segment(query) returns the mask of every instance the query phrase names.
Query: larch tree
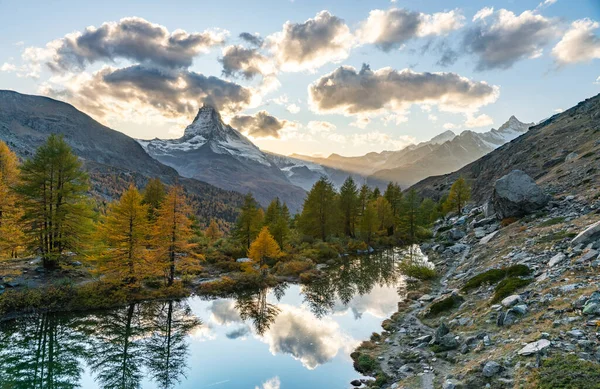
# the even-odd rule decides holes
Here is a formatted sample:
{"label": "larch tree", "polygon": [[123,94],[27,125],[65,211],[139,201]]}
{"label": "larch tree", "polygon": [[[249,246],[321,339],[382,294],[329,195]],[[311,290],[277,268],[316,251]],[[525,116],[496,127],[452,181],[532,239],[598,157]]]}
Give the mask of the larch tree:
{"label": "larch tree", "polygon": [[25,241],[25,237],[20,220],[23,215],[23,210],[20,205],[18,200],[18,196],[14,189],[19,182],[19,170],[17,157],[8,147],[4,142],[0,141],[0,258],[8,257],[15,258],[20,247],[22,247]]}
{"label": "larch tree", "polygon": [[260,208],[251,193],[247,193],[245,197],[244,202],[237,220],[233,233],[234,237],[244,248],[249,249],[252,242],[259,233],[263,223],[264,214]]}
{"label": "larch tree", "polygon": [[389,230],[394,224],[394,220],[392,208],[388,200],[384,197],[378,197],[375,201],[377,211],[378,225],[379,230]]}
{"label": "larch tree", "polygon": [[23,197],[25,210],[24,219],[26,223],[27,231],[33,242],[34,249],[40,252],[44,267],[49,268],[58,267],[61,256],[68,250],[76,252],[83,248],[91,228],[91,209],[86,198],[86,193],[89,187],[86,173],[82,171],[80,162],[62,136],[51,135],[44,144],[38,148],[35,155],[21,166],[21,181],[17,187],[17,192]]}
{"label": "larch tree", "polygon": [[254,263],[258,264],[261,272],[265,270],[265,259],[276,259],[282,254],[279,246],[269,231],[269,227],[265,226],[261,230],[256,239],[252,243],[248,251],[248,257],[254,261]]}
{"label": "larch tree", "polygon": [[360,219],[359,229],[361,237],[367,244],[371,244],[373,237],[377,231],[379,223],[377,212],[377,205],[375,200],[368,202],[364,211]]}
{"label": "larch tree", "polygon": [[390,205],[391,209],[392,216],[394,223],[388,229],[388,235],[394,235],[396,225],[400,215],[400,211],[402,206],[402,202],[403,194],[399,185],[394,183],[390,182],[387,187],[383,197],[387,200]]}
{"label": "larch tree", "polygon": [[355,237],[357,219],[359,210],[359,196],[357,187],[352,177],[349,176],[345,181],[340,189],[339,202],[340,212],[345,235],[351,237]]}
{"label": "larch tree", "polygon": [[180,186],[172,186],[157,211],[158,216],[155,224],[152,243],[159,268],[163,269],[168,287],[174,283],[177,262],[180,266],[181,270],[186,271],[195,266],[199,259],[192,251],[194,245],[189,242],[193,234],[192,227],[192,222],[189,216],[192,214],[192,209],[182,187]]}
{"label": "larch tree", "polygon": [[211,219],[211,220],[208,227],[207,227],[205,231],[205,235],[209,240],[211,244],[222,237],[223,235],[215,219]]}
{"label": "larch tree", "polygon": [[404,197],[402,205],[402,226],[409,243],[415,243],[417,234],[418,226],[421,224],[419,219],[420,213],[420,208],[421,200],[415,190],[411,189]]}
{"label": "larch tree", "polygon": [[462,209],[470,199],[471,190],[465,179],[463,177],[459,177],[454,183],[451,188],[446,201],[444,204],[447,212],[454,210],[456,210],[459,215],[462,214]]}
{"label": "larch tree", "polygon": [[331,182],[327,179],[323,177],[315,183],[305,199],[303,209],[298,221],[299,226],[301,231],[306,235],[326,241],[328,237],[336,232],[338,225],[337,223],[338,219],[337,195]]}
{"label": "larch tree", "polygon": [[149,217],[152,221],[156,221],[158,209],[165,198],[166,194],[166,190],[165,186],[159,178],[152,178],[148,183],[145,188],[143,192],[143,204],[148,205]]}
{"label": "larch tree", "polygon": [[131,284],[136,282],[148,266],[147,261],[148,252],[147,248],[149,235],[151,231],[148,217],[148,205],[142,204],[143,197],[132,183],[129,188],[124,192],[118,201],[110,204],[105,217],[99,228],[100,237],[107,247],[102,256],[102,263],[99,270],[110,279]]}
{"label": "larch tree", "polygon": [[358,197],[359,206],[359,215],[363,215],[369,203],[371,196],[371,191],[369,187],[365,184],[363,184],[360,189]]}
{"label": "larch tree", "polygon": [[290,217],[289,210],[286,204],[280,202],[279,198],[275,198],[268,206],[264,217],[264,225],[268,227],[275,240],[276,240],[280,247],[283,247],[290,234]]}

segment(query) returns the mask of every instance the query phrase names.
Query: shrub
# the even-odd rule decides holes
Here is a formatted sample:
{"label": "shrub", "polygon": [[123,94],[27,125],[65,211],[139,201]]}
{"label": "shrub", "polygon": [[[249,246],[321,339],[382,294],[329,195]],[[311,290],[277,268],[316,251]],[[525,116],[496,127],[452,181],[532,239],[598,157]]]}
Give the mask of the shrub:
{"label": "shrub", "polygon": [[514,291],[531,283],[531,280],[514,277],[503,279],[496,287],[494,296],[492,300],[493,303],[497,302],[508,296],[512,295]]}
{"label": "shrub", "polygon": [[312,269],[314,265],[311,261],[303,260],[291,260],[286,262],[278,262],[276,270],[276,274],[283,276],[298,276],[302,273]]}
{"label": "shrub", "polygon": [[337,258],[339,254],[339,252],[330,245],[324,242],[320,242],[315,246],[317,257],[320,260],[325,260]]}
{"label": "shrub", "polygon": [[502,227],[505,227],[518,221],[518,219],[514,217],[510,217],[502,220],[500,224],[501,224]]}
{"label": "shrub", "polygon": [[355,368],[359,373],[366,374],[374,371],[378,368],[378,364],[376,360],[372,357],[366,354],[361,354],[358,358],[355,363]]}
{"label": "shrub", "polygon": [[401,262],[399,266],[400,272],[405,275],[411,277],[421,280],[427,280],[435,278],[437,274],[434,268],[432,268],[425,264],[421,264],[410,260],[406,260]]}
{"label": "shrub", "polygon": [[433,303],[431,305],[428,312],[428,316],[434,316],[440,313],[449,311],[460,306],[464,300],[460,295],[453,294],[446,298]]}
{"label": "shrub", "polygon": [[507,277],[512,277],[527,276],[530,274],[531,270],[525,265],[518,264],[498,269],[491,269],[483,273],[481,273],[473,277],[466,282],[462,289],[464,292],[478,287],[486,283],[489,284],[497,283]]}
{"label": "shrub", "polygon": [[563,388],[564,389],[579,389],[583,388],[592,389],[600,389],[600,366],[598,363],[582,360],[574,355],[561,355],[543,361],[542,365],[533,375],[535,382],[530,382],[528,388],[547,389]]}
{"label": "shrub", "polygon": [[363,241],[351,240],[348,244],[348,251],[350,252],[354,252],[359,251],[357,250],[363,251],[368,249],[368,245]]}

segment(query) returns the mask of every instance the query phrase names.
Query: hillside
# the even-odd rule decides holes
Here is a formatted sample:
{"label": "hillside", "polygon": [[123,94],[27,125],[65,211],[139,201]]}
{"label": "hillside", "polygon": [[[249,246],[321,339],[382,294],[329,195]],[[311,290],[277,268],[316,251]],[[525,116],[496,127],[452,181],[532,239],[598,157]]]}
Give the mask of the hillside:
{"label": "hillside", "polygon": [[469,180],[472,187],[472,198],[479,203],[489,197],[495,180],[515,169],[521,169],[554,193],[563,193],[574,188],[585,188],[598,180],[600,152],[600,94],[578,104],[565,112],[555,115],[541,123],[530,128],[528,132],[453,173],[426,178],[413,186],[422,195],[438,199],[448,191],[450,186],[458,177],[462,176]]}
{"label": "hillside", "polygon": [[183,184],[190,195],[198,205],[198,215],[205,220],[215,217],[230,222],[235,220],[238,208],[242,200],[242,195],[220,189],[200,181],[181,178],[175,170],[150,157],[135,140],[120,132],[111,129],[101,124],[69,104],[45,97],[20,94],[12,91],[0,90],[0,139],[4,141],[22,158],[29,158],[51,133],[61,134],[73,149],[74,153],[82,159],[91,179],[92,194],[103,200],[110,200],[117,196],[133,181],[140,187],[144,187],[149,178],[158,177],[168,184],[179,182]]}

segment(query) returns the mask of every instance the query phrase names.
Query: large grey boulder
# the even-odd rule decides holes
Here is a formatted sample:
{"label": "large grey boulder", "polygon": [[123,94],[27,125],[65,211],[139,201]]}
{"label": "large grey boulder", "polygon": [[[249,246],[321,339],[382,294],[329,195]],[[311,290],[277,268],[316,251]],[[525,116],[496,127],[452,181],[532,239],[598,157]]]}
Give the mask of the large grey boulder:
{"label": "large grey boulder", "polygon": [[498,219],[502,219],[510,217],[520,217],[536,211],[542,208],[548,203],[549,199],[537,185],[532,178],[520,170],[513,170],[512,172],[499,179],[495,182],[492,200]]}
{"label": "large grey boulder", "polygon": [[595,223],[588,226],[585,230],[581,232],[572,240],[571,245],[575,246],[579,244],[585,244],[596,239],[600,239],[600,221]]}

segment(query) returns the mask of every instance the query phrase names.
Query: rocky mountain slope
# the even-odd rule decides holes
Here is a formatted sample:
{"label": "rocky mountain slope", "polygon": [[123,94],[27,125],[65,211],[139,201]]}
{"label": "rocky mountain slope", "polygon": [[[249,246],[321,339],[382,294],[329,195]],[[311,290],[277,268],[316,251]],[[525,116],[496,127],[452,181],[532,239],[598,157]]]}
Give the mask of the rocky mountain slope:
{"label": "rocky mountain slope", "polygon": [[429,176],[443,174],[455,171],[487,154],[504,144],[527,132],[528,128],[534,123],[523,123],[513,116],[498,129],[493,129],[484,133],[478,133],[471,131],[465,131],[449,140],[442,142],[427,142],[397,155],[393,158],[389,158],[383,169],[374,173],[370,178],[383,182],[392,181],[399,183],[403,187],[407,187]]}
{"label": "rocky mountain slope", "polygon": [[522,170],[542,184],[547,183],[553,193],[562,193],[590,181],[590,176],[597,174],[599,169],[600,129],[600,94],[582,102],[565,112],[555,115],[539,124],[530,128],[526,133],[455,172],[441,176],[429,177],[412,186],[423,195],[434,198],[439,198],[448,191],[450,186],[458,177],[463,176],[469,181],[472,187],[472,196],[475,201],[481,201],[490,196],[495,181],[515,169]]}
{"label": "rocky mountain slope", "polygon": [[223,122],[219,113],[212,106],[202,106],[193,122],[186,128],[182,137],[178,139],[168,140],[155,139],[151,140],[138,140],[139,144],[155,159],[177,170],[182,176],[198,179],[227,190],[232,190],[242,193],[251,192],[264,207],[277,196],[286,203],[292,212],[298,211],[303,203],[305,191],[301,188],[292,184],[281,170],[273,163],[269,157],[239,132]]}
{"label": "rocky mountain slope", "polygon": [[80,157],[89,173],[94,194],[102,198],[110,200],[116,196],[133,181],[142,188],[150,177],[159,177],[166,183],[180,182],[199,205],[199,215],[206,219],[216,217],[232,222],[235,218],[243,197],[239,194],[219,189],[206,183],[181,177],[175,170],[150,157],[135,140],[120,132],[110,129],[68,104],[45,97],[20,94],[12,91],[0,90],[0,139],[4,141],[22,158],[29,158],[51,133],[61,134],[73,149],[74,153]]}

